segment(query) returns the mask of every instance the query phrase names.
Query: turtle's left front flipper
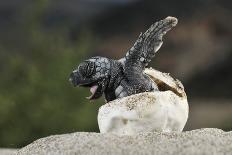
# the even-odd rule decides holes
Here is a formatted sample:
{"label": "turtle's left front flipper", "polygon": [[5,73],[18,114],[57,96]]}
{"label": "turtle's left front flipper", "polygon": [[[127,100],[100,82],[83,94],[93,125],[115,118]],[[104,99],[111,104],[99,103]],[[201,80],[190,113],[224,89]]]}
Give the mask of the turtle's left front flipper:
{"label": "turtle's left front flipper", "polygon": [[142,72],[144,69],[155,55],[155,54],[159,49],[161,46],[163,42],[162,41],[163,36],[177,24],[178,20],[174,17],[168,17],[155,23],[144,33],[142,35],[142,32],[132,48],[128,51],[125,58],[124,57],[125,68],[125,72],[133,72],[133,68],[135,67],[137,72]]}

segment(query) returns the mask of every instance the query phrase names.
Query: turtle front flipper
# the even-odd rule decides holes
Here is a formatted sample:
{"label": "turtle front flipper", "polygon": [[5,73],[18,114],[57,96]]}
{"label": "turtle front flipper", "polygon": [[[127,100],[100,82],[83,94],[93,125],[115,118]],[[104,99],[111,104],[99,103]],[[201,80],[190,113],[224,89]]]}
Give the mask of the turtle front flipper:
{"label": "turtle front flipper", "polygon": [[137,74],[141,74],[142,73],[144,69],[155,55],[155,54],[159,49],[163,43],[162,39],[165,34],[172,28],[176,25],[178,20],[174,17],[168,17],[155,23],[144,33],[141,33],[139,37],[133,46],[127,53],[125,58],[121,59],[122,62],[124,60],[125,69],[125,73],[129,74],[134,74],[136,70]]}

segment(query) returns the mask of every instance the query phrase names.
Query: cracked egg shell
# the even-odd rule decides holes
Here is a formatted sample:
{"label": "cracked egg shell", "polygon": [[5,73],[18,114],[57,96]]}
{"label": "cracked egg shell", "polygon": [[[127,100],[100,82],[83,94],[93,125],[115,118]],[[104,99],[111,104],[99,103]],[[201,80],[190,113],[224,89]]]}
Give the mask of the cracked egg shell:
{"label": "cracked egg shell", "polygon": [[173,79],[169,74],[161,72],[151,68],[145,69],[145,73],[158,85],[159,91],[151,92],[146,92],[138,94],[133,95],[112,101],[101,106],[98,113],[98,122],[99,128],[101,133],[113,133],[121,135],[131,135],[136,134],[142,132],[151,132],[155,131],[160,132],[181,132],[186,124],[188,117],[189,110],[187,98],[184,88],[182,84],[179,80]]}

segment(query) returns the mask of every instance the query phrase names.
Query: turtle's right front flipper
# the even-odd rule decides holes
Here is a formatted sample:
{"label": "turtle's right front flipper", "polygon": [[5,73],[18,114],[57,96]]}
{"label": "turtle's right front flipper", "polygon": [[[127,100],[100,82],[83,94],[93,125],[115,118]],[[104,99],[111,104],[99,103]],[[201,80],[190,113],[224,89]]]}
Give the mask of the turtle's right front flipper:
{"label": "turtle's right front flipper", "polygon": [[136,67],[136,71],[140,71],[141,73],[155,55],[155,54],[159,49],[161,46],[163,42],[162,41],[163,36],[177,24],[177,19],[174,17],[168,17],[155,23],[144,33],[142,35],[142,32],[132,48],[128,51],[125,58],[124,57],[125,63],[125,72],[133,72],[132,68]]}
{"label": "turtle's right front flipper", "polygon": [[144,74],[144,70],[145,68],[154,56],[161,46],[163,42],[162,41],[163,36],[172,28],[177,24],[177,19],[173,17],[168,17],[155,23],[144,33],[141,33],[139,37],[132,48],[127,52],[126,57],[118,61],[124,66],[124,80],[125,84],[126,85],[122,86],[126,92],[126,95],[136,94],[142,92],[158,90],[158,88],[155,84],[148,76]]}

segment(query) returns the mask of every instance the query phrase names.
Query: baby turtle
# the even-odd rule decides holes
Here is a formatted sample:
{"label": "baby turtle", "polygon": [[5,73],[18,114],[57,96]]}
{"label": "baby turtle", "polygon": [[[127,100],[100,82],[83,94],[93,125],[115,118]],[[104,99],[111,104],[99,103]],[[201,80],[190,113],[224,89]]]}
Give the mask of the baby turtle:
{"label": "baby turtle", "polygon": [[70,76],[69,81],[71,81],[74,86],[90,87],[91,96],[86,98],[91,100],[100,98],[104,94],[107,102],[120,98],[144,92],[159,91],[157,84],[144,73],[144,71],[148,64],[155,55],[155,54],[160,48],[163,42],[162,39],[165,34],[177,24],[178,20],[174,17],[168,17],[155,23],[144,33],[141,33],[131,49],[127,52],[125,57],[118,60],[109,59],[104,57],[93,57],[79,64],[76,70],[73,71]]}

